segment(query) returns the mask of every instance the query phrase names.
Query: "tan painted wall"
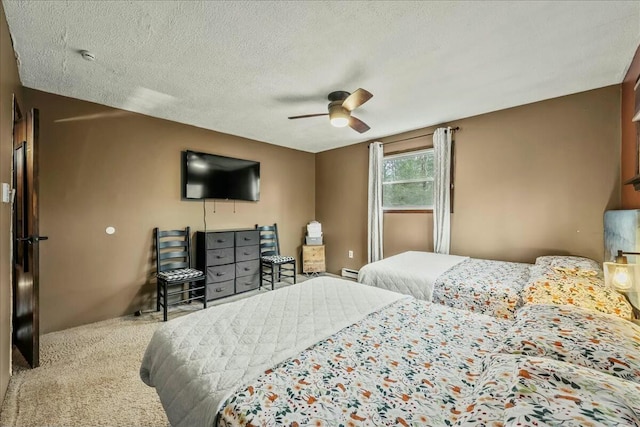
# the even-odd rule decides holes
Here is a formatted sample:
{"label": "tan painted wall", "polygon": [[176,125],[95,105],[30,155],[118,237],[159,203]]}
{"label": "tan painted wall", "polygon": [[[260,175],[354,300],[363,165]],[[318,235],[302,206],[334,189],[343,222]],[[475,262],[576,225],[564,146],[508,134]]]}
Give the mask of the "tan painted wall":
{"label": "tan painted wall", "polygon": [[635,83],[640,75],[640,45],[637,50],[622,84],[621,107],[621,120],[622,136],[621,159],[622,204],[622,209],[636,209],[640,208],[640,192],[636,191],[632,185],[624,185],[624,183],[632,178],[638,173],[637,169],[637,132],[640,132],[637,128],[640,124],[636,124],[631,121],[635,111],[635,93],[634,89]]}
{"label": "tan painted wall", "polygon": [[[455,137],[456,151],[454,213],[452,217],[452,253],[484,258],[532,262],[538,255],[552,253],[570,253],[603,260],[603,211],[620,207],[620,85],[604,88],[455,121],[450,124],[462,127]],[[366,209],[367,143],[319,153],[316,159],[316,217],[322,222],[326,237],[328,270],[336,273],[342,267],[358,268],[366,263]],[[412,249],[432,250],[432,214],[385,214],[385,256]],[[384,138],[383,142],[430,132],[434,128],[425,128],[410,133]],[[346,251],[351,248],[355,249],[354,259],[348,259]],[[410,143],[422,142],[430,146],[428,138]],[[406,148],[398,144],[393,149]]]}
{"label": "tan painted wall", "polygon": [[[62,122],[56,120],[120,111],[108,107],[33,90],[25,89],[29,104],[40,108],[41,131],[40,190],[41,233],[49,236],[50,240],[41,245],[41,278],[40,287],[41,329],[43,333],[131,313],[138,309],[151,307],[155,300],[155,285],[149,283],[152,266],[152,229],[156,226],[164,229],[191,226],[194,231],[203,229],[203,206],[201,202],[181,201],[181,151],[187,149],[261,161],[261,199],[258,203],[237,202],[234,210],[233,202],[215,202],[207,202],[207,226],[208,230],[247,227],[278,222],[283,254],[298,255],[306,223],[315,217],[315,155],[132,113],[121,116],[105,116],[96,119]],[[114,226],[117,232],[111,236],[105,233],[106,226]]]}
{"label": "tan painted wall", "polygon": [[[337,273],[343,267],[359,269],[367,258],[367,185],[368,163],[367,144],[357,144],[316,154],[316,219],[322,223],[327,271]],[[354,259],[348,259],[348,250],[354,250]]]}
{"label": "tan painted wall", "polygon": [[[11,183],[12,145],[12,93],[16,95],[21,102],[22,90],[18,75],[17,66],[2,4],[0,1],[0,182]],[[10,205],[2,203],[0,207],[0,403],[4,397],[11,373],[11,312],[12,308],[11,289],[11,214]]]}

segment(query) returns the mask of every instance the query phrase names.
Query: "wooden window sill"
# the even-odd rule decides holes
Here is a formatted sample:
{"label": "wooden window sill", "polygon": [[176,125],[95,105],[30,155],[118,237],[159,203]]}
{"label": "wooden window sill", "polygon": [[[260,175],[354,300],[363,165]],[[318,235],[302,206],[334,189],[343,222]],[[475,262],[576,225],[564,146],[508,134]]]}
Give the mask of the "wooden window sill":
{"label": "wooden window sill", "polygon": [[383,211],[383,213],[433,213],[433,209],[417,209],[413,210],[403,209],[388,209]]}

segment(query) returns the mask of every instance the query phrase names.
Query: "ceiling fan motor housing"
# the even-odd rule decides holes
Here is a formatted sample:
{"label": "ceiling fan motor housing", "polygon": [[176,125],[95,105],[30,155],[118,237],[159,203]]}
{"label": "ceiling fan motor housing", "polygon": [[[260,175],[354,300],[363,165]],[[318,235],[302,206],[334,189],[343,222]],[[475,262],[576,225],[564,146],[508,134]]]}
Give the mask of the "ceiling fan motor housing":
{"label": "ceiling fan motor housing", "polygon": [[328,96],[328,98],[331,102],[338,101],[344,101],[350,94],[349,92],[343,91],[333,91],[335,92],[331,92]]}

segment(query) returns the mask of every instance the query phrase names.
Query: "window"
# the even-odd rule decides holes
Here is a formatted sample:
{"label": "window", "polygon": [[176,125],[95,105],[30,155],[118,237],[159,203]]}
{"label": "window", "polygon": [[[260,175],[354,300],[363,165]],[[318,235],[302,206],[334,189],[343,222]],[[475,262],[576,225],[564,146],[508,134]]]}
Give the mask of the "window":
{"label": "window", "polygon": [[422,150],[385,156],[383,162],[383,207],[384,211],[405,210],[431,210],[433,206],[434,162],[434,150],[430,149]]}

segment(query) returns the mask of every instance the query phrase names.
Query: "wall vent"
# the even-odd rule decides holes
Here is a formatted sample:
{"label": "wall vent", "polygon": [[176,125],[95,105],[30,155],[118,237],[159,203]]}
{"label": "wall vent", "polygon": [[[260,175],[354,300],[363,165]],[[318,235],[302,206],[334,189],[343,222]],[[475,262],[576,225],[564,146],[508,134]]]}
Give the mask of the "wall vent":
{"label": "wall vent", "polygon": [[358,270],[346,268],[342,268],[341,272],[341,276],[348,279],[357,280],[358,276]]}

